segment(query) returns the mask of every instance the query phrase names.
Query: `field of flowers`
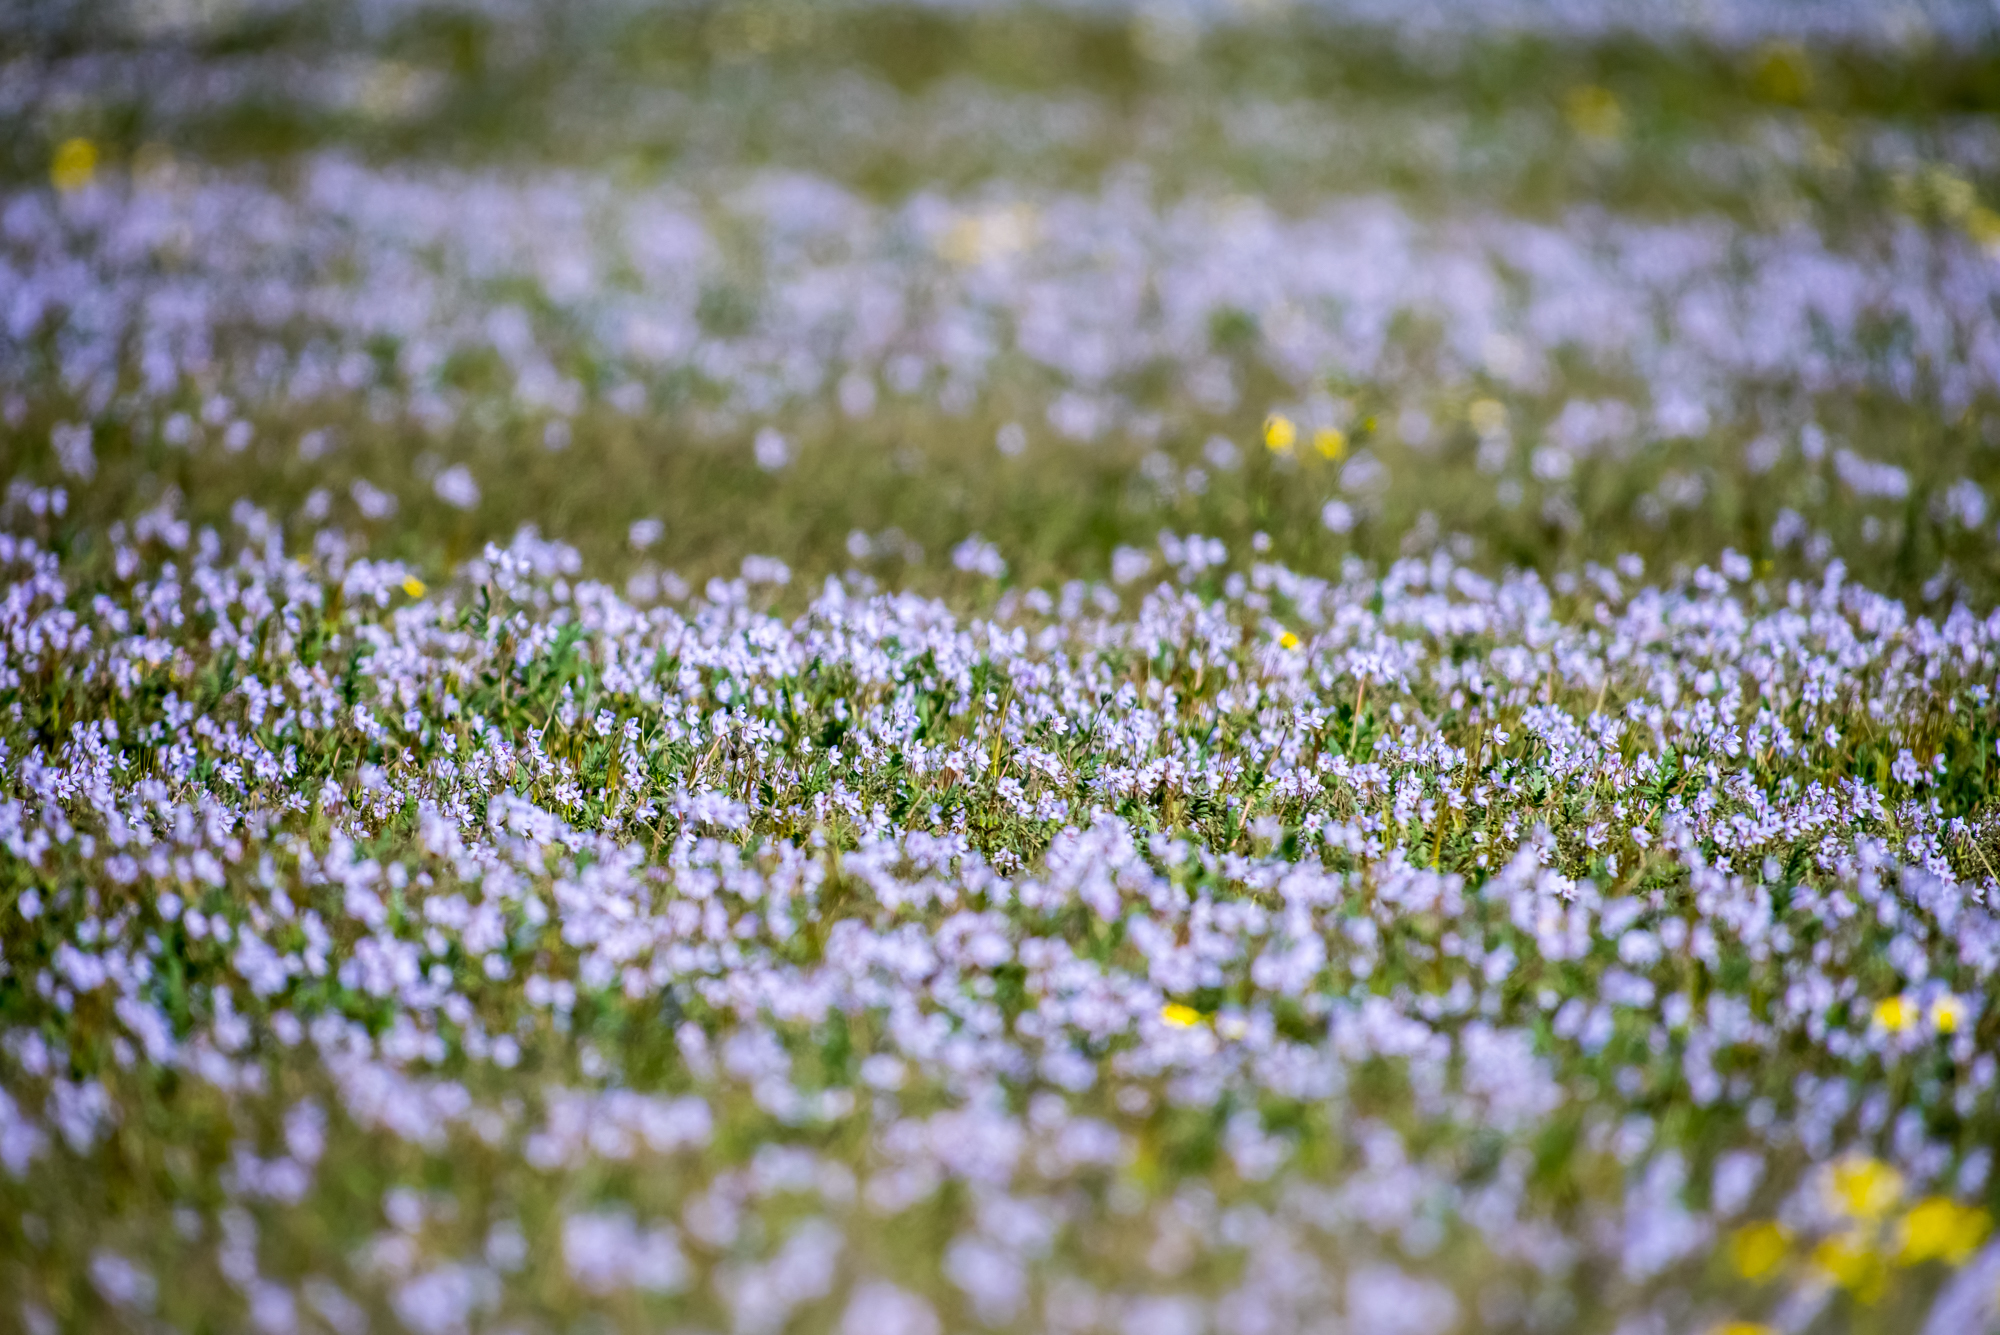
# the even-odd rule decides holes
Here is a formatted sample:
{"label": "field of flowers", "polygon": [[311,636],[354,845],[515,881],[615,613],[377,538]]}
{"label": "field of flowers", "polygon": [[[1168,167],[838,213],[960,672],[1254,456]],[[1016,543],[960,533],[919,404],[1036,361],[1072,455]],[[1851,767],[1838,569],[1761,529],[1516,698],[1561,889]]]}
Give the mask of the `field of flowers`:
{"label": "field of flowers", "polygon": [[2000,19],[1986,3],[1841,0],[1097,0],[1093,2],[22,0],[0,19],[0,1329],[52,1331],[544,1333],[1328,1335],[1969,1335],[2000,1325],[2000,471]]}

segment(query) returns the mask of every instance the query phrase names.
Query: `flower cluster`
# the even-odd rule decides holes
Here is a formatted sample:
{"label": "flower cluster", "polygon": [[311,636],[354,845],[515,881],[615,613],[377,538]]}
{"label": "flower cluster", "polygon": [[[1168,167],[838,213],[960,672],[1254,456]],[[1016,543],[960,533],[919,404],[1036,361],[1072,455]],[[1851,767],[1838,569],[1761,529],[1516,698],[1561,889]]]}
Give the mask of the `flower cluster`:
{"label": "flower cluster", "polygon": [[[1036,430],[1076,441],[1161,434],[1163,415],[1227,415],[1243,401],[1245,370],[1225,353],[1232,321],[1257,332],[1257,370],[1283,385],[1293,416],[1273,416],[1267,442],[1284,450],[1302,427],[1318,454],[1341,458],[1353,409],[1321,388],[1328,367],[1409,396],[1472,398],[1482,383],[1545,395],[1571,358],[1626,396],[1565,403],[1533,470],[1555,480],[1593,452],[1625,453],[1651,439],[1697,436],[1740,415],[1742,397],[1781,380],[1791,393],[1929,386],[1948,413],[1962,411],[2000,379],[1995,267],[1973,239],[1903,223],[1857,247],[1798,228],[1772,236],[1725,231],[1704,220],[1651,223],[1583,214],[1545,226],[1497,215],[1426,221],[1385,200],[1340,200],[1295,218],[1238,197],[1190,197],[1161,208],[1131,190],[876,205],[829,179],[747,174],[681,187],[615,191],[566,174],[384,171],[332,154],[303,161],[289,191],[240,174],[186,169],[13,198],[0,228],[9,297],[0,388],[17,393],[52,375],[92,414],[113,410],[141,440],[242,452],[257,441],[259,416],[365,393],[439,437],[495,389],[546,423],[556,449],[587,404],[634,417],[699,401],[712,434],[835,396],[851,418],[868,417],[885,395],[923,395],[961,414],[1027,374],[1057,382]],[[1839,481],[1861,495],[1906,495],[1901,469],[1848,451],[1836,459]],[[462,509],[478,502],[478,481],[461,464],[437,475],[437,494]],[[88,438],[57,447],[65,472],[87,481],[94,469]],[[1421,360],[1395,334],[1414,323],[1444,332]],[[1496,473],[1512,448],[1503,418],[1482,431]],[[757,462],[782,469],[790,448],[776,433],[757,436]],[[1165,366],[1179,389],[1164,402],[1134,397]],[[1432,428],[1412,415],[1394,430],[1422,447]],[[1367,458],[1355,456],[1351,489],[1369,491]],[[489,364],[498,384],[467,378]]]}
{"label": "flower cluster", "polygon": [[[94,574],[42,545],[27,514],[7,540],[9,910],[6,1165],[24,1208],[86,1165],[114,1165],[147,1106],[212,1108],[230,1136],[190,1145],[158,1265],[215,1266],[272,1330],[313,1293],[378,1293],[413,1328],[449,1330],[538,1283],[698,1304],[759,1330],[910,1258],[888,1242],[937,1226],[938,1292],[990,1323],[1151,1322],[1172,1290],[1176,1321],[1265,1330],[1333,1302],[1444,1331],[1466,1303],[1559,1303],[1583,1268],[1611,1266],[1629,1303],[1679,1289],[1721,1239],[1742,1276],[1822,1275],[1871,1300],[1898,1268],[1962,1263],[1983,1240],[1997,1065],[1984,1043],[2000,950],[1987,819],[1955,814],[1992,761],[2000,619],[1919,616],[1840,577],[1779,588],[1709,570],[1653,585],[1636,569],[1494,580],[1440,557],[1330,581],[1166,535],[1150,582],[1009,592],[988,617],[832,582],[792,619],[758,610],[746,580],[643,606],[583,577],[563,546],[526,534],[428,587],[394,564],[291,554],[248,505],[229,536],[158,511]],[[365,1137],[448,1171],[443,1195],[383,1184],[384,1231],[351,1253],[343,1279],[295,1274],[257,1242],[344,1189],[323,1167]],[[940,1318],[885,1276],[854,1287],[849,1307],[926,1330]],[[99,1290],[133,1306],[159,1287],[129,1254],[93,1259]],[[1565,1224],[1560,1201],[1605,1173],[1629,1183],[1588,1231]],[[1441,1259],[1488,1277],[1475,1295],[1421,1276]],[[457,1176],[473,1161],[508,1185],[496,1196]],[[1758,1201],[1780,1205],[1777,1223],[1727,1224]]]}

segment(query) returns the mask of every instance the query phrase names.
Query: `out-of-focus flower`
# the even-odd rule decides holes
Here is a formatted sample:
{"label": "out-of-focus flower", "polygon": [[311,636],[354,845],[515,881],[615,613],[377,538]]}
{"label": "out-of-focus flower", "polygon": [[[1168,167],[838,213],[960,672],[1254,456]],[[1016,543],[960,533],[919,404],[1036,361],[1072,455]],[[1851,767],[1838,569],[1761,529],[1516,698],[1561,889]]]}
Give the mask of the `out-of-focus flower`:
{"label": "out-of-focus flower", "polygon": [[997,580],[1006,574],[1007,565],[996,547],[975,534],[955,546],[952,553],[953,564],[956,569]]}
{"label": "out-of-focus flower", "polygon": [[400,587],[404,593],[413,598],[420,598],[427,592],[427,586],[423,581],[414,576],[409,576],[403,580]]}
{"label": "out-of-focus flower", "polygon": [[1337,461],[1344,456],[1347,446],[1347,438],[1345,433],[1337,428],[1324,427],[1315,431],[1313,438],[1314,448],[1322,457],[1330,461]]}
{"label": "out-of-focus flower", "polygon": [[1170,1026],[1178,1028],[1191,1028],[1200,1024],[1204,1018],[1201,1012],[1192,1007],[1179,1003],[1169,1003],[1162,1007],[1160,1014],[1161,1020]]}
{"label": "out-of-focus flower", "polygon": [[857,1285],[842,1318],[840,1328],[842,1335],[936,1335],[940,1328],[938,1320],[930,1304],[917,1295],[885,1282],[870,1280]]}
{"label": "out-of-focus flower", "polygon": [[1981,204],[1969,209],[1964,220],[1966,232],[1971,238],[1990,252],[2000,249],[2000,212]]}
{"label": "out-of-focus flower", "polygon": [[1904,1186],[1902,1175],[1894,1168],[1876,1159],[1863,1156],[1846,1159],[1833,1166],[1831,1177],[1833,1203],[1838,1210],[1849,1218],[1861,1221],[1879,1220],[1888,1214],[1901,1198]]}
{"label": "out-of-focus flower", "polygon": [[1265,419],[1263,430],[1265,444],[1271,451],[1280,453],[1290,451],[1296,443],[1298,434],[1296,425],[1289,417],[1274,412]]}
{"label": "out-of-focus flower", "polygon": [[93,430],[88,424],[66,423],[55,426],[50,433],[51,445],[64,472],[69,475],[87,481],[95,475],[96,461],[93,446]]}
{"label": "out-of-focus flower", "polygon": [[364,518],[378,521],[392,515],[398,507],[397,499],[391,494],[374,486],[365,479],[358,479],[349,487],[350,495]]}
{"label": "out-of-focus flower", "polygon": [[1948,1034],[1956,1032],[1964,1018],[1965,1004],[1956,996],[1946,995],[1933,1000],[1930,1010],[1931,1022],[1938,1032]]}
{"label": "out-of-focus flower", "polygon": [[1899,995],[1883,999],[1875,1005],[1873,1013],[1874,1024],[1889,1033],[1901,1033],[1915,1026],[1920,1014],[1919,1008],[1906,997]]}
{"label": "out-of-focus flower", "polygon": [[53,185],[60,191],[68,193],[83,189],[94,180],[99,160],[99,153],[95,144],[87,138],[76,137],[65,140],[58,146],[51,163],[50,178]]}
{"label": "out-of-focus flower", "polygon": [[939,253],[955,264],[970,266],[1009,257],[1033,246],[1038,238],[1040,227],[1039,215],[1033,207],[1017,203],[956,219],[938,242]]}
{"label": "out-of-focus flower", "polygon": [[1752,70],[1752,82],[1757,93],[1768,100],[1790,104],[1800,103],[1810,94],[1813,82],[1812,68],[1806,52],[1798,43],[1789,41],[1770,41],[1758,48]]}
{"label": "out-of-focus flower", "polygon": [[1897,1226],[1895,1258],[1900,1265],[1913,1265],[1936,1259],[1955,1265],[1962,1264],[1985,1239],[1991,1229],[1991,1217],[1982,1207],[1958,1204],[1948,1198],[1933,1196],[1915,1204]]}
{"label": "out-of-focus flower", "polygon": [[1856,1232],[1843,1232],[1822,1240],[1812,1253],[1812,1264],[1823,1276],[1852,1293],[1858,1301],[1868,1305],[1880,1299],[1886,1287],[1887,1273],[1883,1259],[1866,1236]]}
{"label": "out-of-focus flower", "polygon": [[1564,100],[1565,117],[1573,131],[1586,138],[1604,141],[1615,140],[1622,136],[1625,125],[1625,114],[1616,96],[1608,89],[1595,85],[1583,85],[1570,89]]}
{"label": "out-of-focus flower", "polygon": [[1761,1280],[1776,1270],[1784,1262],[1792,1242],[1791,1231],[1775,1221],[1763,1221],[1748,1224],[1734,1231],[1728,1239],[1727,1252],[1731,1266],[1741,1277],[1752,1280]]}
{"label": "out-of-focus flower", "polygon": [[754,440],[753,451],[758,466],[766,472],[776,472],[785,467],[793,456],[793,447],[784,435],[771,426],[759,430]]}
{"label": "out-of-focus flower", "polygon": [[1494,398],[1481,398],[1473,401],[1467,409],[1467,419],[1476,432],[1483,436],[1495,434],[1506,427],[1508,416],[1506,406]]}
{"label": "out-of-focus flower", "polygon": [[437,475],[433,482],[434,493],[447,504],[457,509],[470,510],[479,504],[481,492],[469,469],[462,463],[445,469]]}
{"label": "out-of-focus flower", "polygon": [[1864,1303],[1877,1302],[1888,1285],[1888,1268],[1868,1238],[1858,1233],[1836,1233],[1812,1249],[1812,1267]]}

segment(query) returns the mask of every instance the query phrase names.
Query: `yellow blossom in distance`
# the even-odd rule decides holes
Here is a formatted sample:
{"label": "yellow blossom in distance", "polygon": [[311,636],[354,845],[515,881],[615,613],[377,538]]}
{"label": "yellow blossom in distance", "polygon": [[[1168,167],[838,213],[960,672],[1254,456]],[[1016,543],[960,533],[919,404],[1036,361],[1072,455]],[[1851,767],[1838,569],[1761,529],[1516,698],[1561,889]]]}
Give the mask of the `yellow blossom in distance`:
{"label": "yellow blossom in distance", "polygon": [[958,217],[939,242],[939,251],[954,263],[971,266],[1017,254],[1032,247],[1039,236],[1040,224],[1037,212],[1031,206],[1016,203]]}
{"label": "yellow blossom in distance", "polygon": [[1564,107],[1566,119],[1576,133],[1586,138],[1604,141],[1616,140],[1622,135],[1625,123],[1624,111],[1614,94],[1608,89],[1594,85],[1584,85],[1570,89],[1565,98]]}
{"label": "yellow blossom in distance", "polygon": [[427,587],[424,582],[414,576],[408,576],[401,584],[402,591],[412,598],[420,598],[425,594]]}
{"label": "yellow blossom in distance", "polygon": [[1901,1174],[1894,1168],[1876,1159],[1862,1156],[1844,1160],[1833,1167],[1831,1184],[1835,1206],[1851,1218],[1864,1221],[1878,1220],[1886,1216],[1901,1198],[1904,1184]]}
{"label": "yellow blossom in distance", "polygon": [[56,188],[65,193],[77,191],[89,185],[94,178],[99,158],[98,150],[90,139],[77,137],[65,140],[57,148],[51,163],[50,178]]}
{"label": "yellow blossom in distance", "polygon": [[1918,1007],[1908,999],[1900,995],[1883,999],[1875,1005],[1873,1016],[1875,1024],[1890,1033],[1902,1033],[1915,1025],[1920,1015]]}
{"label": "yellow blossom in distance", "polygon": [[1161,1008],[1160,1019],[1170,1026],[1178,1028],[1191,1028],[1200,1024],[1203,1018],[1202,1013],[1192,1007],[1179,1003],[1169,1003]]}
{"label": "yellow blossom in distance", "polygon": [[1296,649],[1300,643],[1299,637],[1290,630],[1284,630],[1279,637],[1279,643],[1280,647],[1287,650]]}
{"label": "yellow blossom in distance", "polygon": [[1839,1286],[1848,1290],[1863,1304],[1872,1304],[1881,1297],[1886,1287],[1886,1268],[1883,1261],[1866,1238],[1854,1233],[1843,1233],[1826,1238],[1813,1250],[1812,1259],[1814,1267]]}
{"label": "yellow blossom in distance", "polygon": [[1742,1277],[1753,1281],[1760,1280],[1772,1273],[1783,1263],[1792,1241],[1791,1231],[1775,1221],[1763,1221],[1745,1225],[1735,1230],[1728,1239],[1727,1252],[1732,1268]]}
{"label": "yellow blossom in distance", "polygon": [[1992,1221],[1986,1210],[1977,1206],[1962,1206],[1948,1198],[1932,1196],[1915,1204],[1897,1227],[1896,1261],[1903,1265],[1915,1265],[1931,1260],[1942,1260],[1952,1265],[1962,1264],[1982,1243],[1991,1229]]}
{"label": "yellow blossom in distance", "polygon": [[1758,49],[1752,71],[1752,84],[1755,91],[1765,99],[1795,105],[1804,102],[1813,89],[1813,71],[1806,51],[1795,42],[1774,41],[1767,43]]}
{"label": "yellow blossom in distance", "polygon": [[1479,398],[1470,404],[1467,411],[1468,420],[1480,435],[1491,435],[1501,430],[1506,426],[1508,414],[1505,405],[1493,398]]}
{"label": "yellow blossom in distance", "polygon": [[1964,223],[1967,233],[1976,242],[1990,251],[2000,250],[2000,212],[1983,205],[1976,205],[1968,211]]}
{"label": "yellow blossom in distance", "polygon": [[1264,440],[1267,448],[1275,452],[1289,451],[1297,442],[1297,427],[1289,418],[1281,414],[1273,413],[1266,418],[1264,424]]}
{"label": "yellow blossom in distance", "polygon": [[1315,431],[1313,437],[1314,448],[1324,458],[1330,461],[1336,461],[1344,456],[1347,446],[1347,438],[1344,432],[1336,428],[1326,427]]}
{"label": "yellow blossom in distance", "polygon": [[1961,222],[1979,205],[1977,187],[1965,177],[1940,166],[1931,166],[1923,172],[1924,185],[1937,212],[1950,222]]}
{"label": "yellow blossom in distance", "polygon": [[1939,1033],[1949,1034],[1956,1031],[1964,1017],[1965,1009],[1964,1003],[1955,996],[1946,995],[1938,998],[1931,1004],[1930,1019]]}

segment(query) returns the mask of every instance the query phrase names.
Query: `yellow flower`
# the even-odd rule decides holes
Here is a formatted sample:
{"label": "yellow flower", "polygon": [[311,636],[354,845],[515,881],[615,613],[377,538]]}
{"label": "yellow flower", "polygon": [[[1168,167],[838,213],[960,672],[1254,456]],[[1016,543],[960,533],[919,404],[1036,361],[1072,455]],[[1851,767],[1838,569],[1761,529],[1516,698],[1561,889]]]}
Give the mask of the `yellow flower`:
{"label": "yellow flower", "polygon": [[1812,1259],[1815,1268],[1835,1283],[1851,1292],[1863,1304],[1871,1304],[1880,1298],[1886,1286],[1886,1269],[1881,1258],[1865,1239],[1854,1233],[1845,1233],[1826,1238],[1815,1248]]}
{"label": "yellow flower", "polygon": [[1267,448],[1275,452],[1289,451],[1297,442],[1297,427],[1289,418],[1281,414],[1273,413],[1264,420],[1264,438]]}
{"label": "yellow flower", "polygon": [[1744,1278],[1755,1281],[1772,1273],[1784,1261],[1792,1239],[1791,1231],[1774,1221],[1746,1224],[1734,1231],[1728,1239],[1727,1250],[1732,1267]]}
{"label": "yellow flower", "polygon": [[1802,103],[1812,91],[1813,71],[1805,50],[1795,42],[1772,41],[1758,49],[1752,72],[1752,83],[1756,93],[1769,100],[1791,104]]}
{"label": "yellow flower", "polygon": [[1752,1321],[1729,1321],[1710,1328],[1710,1335],[1777,1335],[1776,1329],[1764,1323]]}
{"label": "yellow flower", "polygon": [[1947,170],[1934,167],[1925,172],[1926,181],[1934,206],[1948,221],[1959,222],[1966,220],[1975,208],[1979,207],[1977,188],[1972,182]]}
{"label": "yellow flower", "polygon": [[1298,636],[1289,630],[1284,630],[1279,637],[1279,643],[1280,647],[1287,650],[1296,649],[1300,643]]}
{"label": "yellow flower", "polygon": [[1200,1024],[1204,1018],[1202,1013],[1191,1007],[1180,1003],[1168,1003],[1161,1009],[1160,1018],[1169,1026],[1180,1028],[1191,1028]]}
{"label": "yellow flower", "polygon": [[1965,1010],[1964,1003],[1955,996],[1946,995],[1938,998],[1932,1003],[1930,1015],[1933,1024],[1938,1032],[1948,1034],[1955,1032],[1964,1018]]}
{"label": "yellow flower", "polygon": [[1327,427],[1316,430],[1313,437],[1314,447],[1321,456],[1330,461],[1336,461],[1344,456],[1347,446],[1347,438],[1345,433],[1336,428]]}
{"label": "yellow flower", "polygon": [[1624,112],[1614,94],[1601,86],[1587,85],[1571,89],[1565,98],[1565,113],[1571,127],[1577,133],[1587,138],[1608,141],[1619,138],[1624,129]]}
{"label": "yellow flower", "polygon": [[1037,211],[1026,204],[1009,204],[957,218],[939,243],[940,252],[954,263],[970,266],[1009,256],[1030,248],[1036,241],[1041,228]]}
{"label": "yellow flower", "polygon": [[1914,1026],[1920,1015],[1918,1007],[1908,999],[1899,995],[1879,1001],[1874,1009],[1874,1023],[1890,1033],[1900,1033]]}
{"label": "yellow flower", "polygon": [[52,182],[58,190],[67,193],[82,189],[90,184],[94,177],[98,162],[98,151],[94,143],[86,138],[70,138],[59,144],[52,161],[50,175]]}
{"label": "yellow flower", "polygon": [[1854,1157],[1835,1165],[1832,1171],[1832,1187],[1836,1206],[1851,1218],[1867,1221],[1881,1219],[1894,1207],[1902,1195],[1904,1183],[1901,1175],[1896,1169],[1873,1158]]}
{"label": "yellow flower", "polygon": [[421,598],[427,590],[427,586],[421,580],[414,576],[409,576],[401,584],[402,591],[412,598]]}
{"label": "yellow flower", "polygon": [[1966,230],[1973,240],[1989,250],[2000,248],[2000,213],[1983,205],[1975,205],[1968,211],[1964,221]]}
{"label": "yellow flower", "polygon": [[1939,1258],[1954,1266],[1963,1263],[1984,1240],[1991,1228],[1991,1218],[1983,1208],[1976,1206],[1961,1206],[1947,1198],[1932,1196],[1914,1205],[1898,1226],[1896,1260],[1901,1265],[1914,1265]]}

